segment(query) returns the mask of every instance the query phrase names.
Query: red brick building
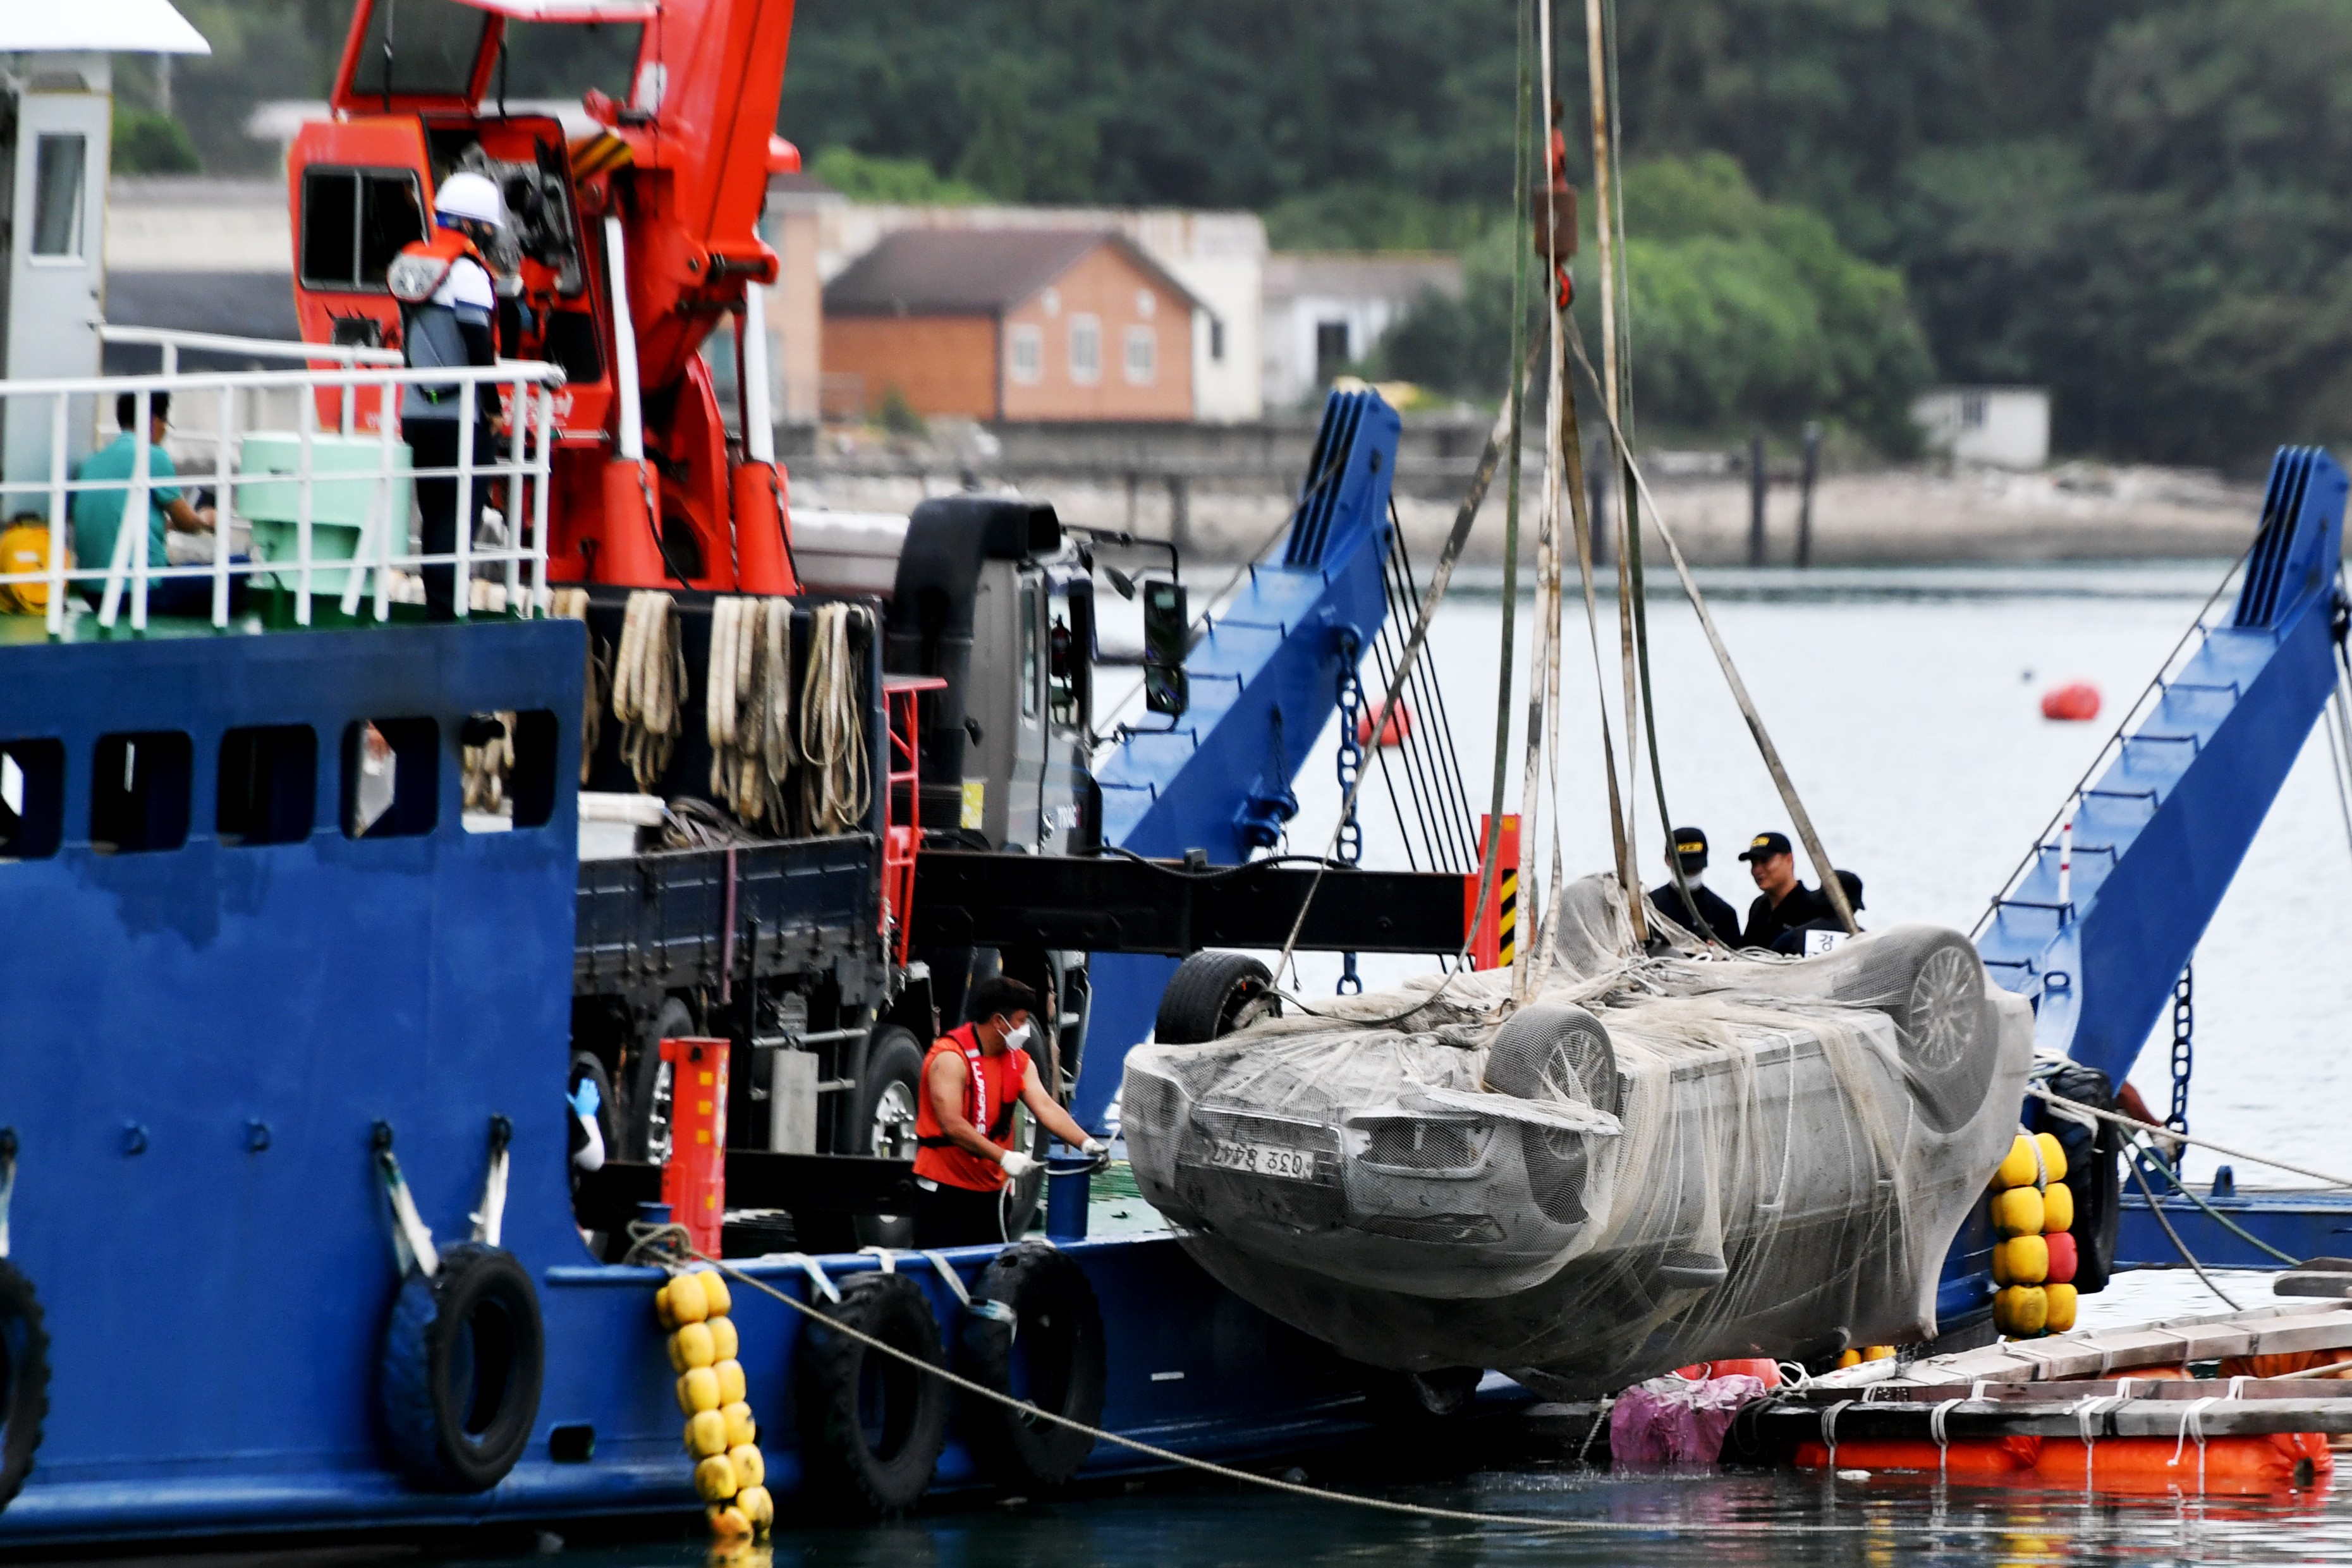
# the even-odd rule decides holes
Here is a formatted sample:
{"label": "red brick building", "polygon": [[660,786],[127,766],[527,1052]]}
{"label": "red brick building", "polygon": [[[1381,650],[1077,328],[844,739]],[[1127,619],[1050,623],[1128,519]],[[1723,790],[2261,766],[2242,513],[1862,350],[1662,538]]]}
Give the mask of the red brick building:
{"label": "red brick building", "polygon": [[835,277],[824,292],[823,367],[828,388],[853,389],[863,412],[872,413],[894,387],[918,413],[1002,421],[1170,421],[1193,418],[1192,356],[1196,298],[1125,236],[1108,232],[906,230],[888,235]]}

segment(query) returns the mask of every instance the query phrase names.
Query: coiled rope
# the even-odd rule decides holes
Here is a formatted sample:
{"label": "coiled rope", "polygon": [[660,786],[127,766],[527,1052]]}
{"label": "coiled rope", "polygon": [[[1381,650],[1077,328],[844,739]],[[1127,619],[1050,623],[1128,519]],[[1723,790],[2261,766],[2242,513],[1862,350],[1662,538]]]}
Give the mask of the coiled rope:
{"label": "coiled rope", "polygon": [[712,751],[710,792],[746,823],[768,822],[784,831],[789,812],[783,785],[794,756],[792,742],[791,604],[782,598],[728,597],[715,599],[706,686],[706,731]]}
{"label": "coiled rope", "polygon": [[[587,632],[583,686],[580,780],[583,785],[588,781],[595,754],[601,740],[603,716],[614,694],[611,650],[598,639],[592,628]],[[551,600],[551,616],[587,622],[589,595],[585,588],[572,587],[555,590]]]}
{"label": "coiled rope", "polygon": [[[630,1261],[671,1266],[688,1261],[700,1262],[870,1350],[879,1352],[970,1395],[1004,1406],[1033,1422],[1049,1423],[1175,1467],[1273,1491],[1397,1515],[1563,1533],[1658,1534],[1685,1528],[1675,1521],[1563,1520],[1444,1508],[1335,1491],[1252,1472],[1168,1449],[1073,1419],[974,1381],[843,1322],[820,1309],[693,1247],[683,1226],[633,1222]],[[1902,1527],[1878,1522],[1834,1525],[1712,1520],[1690,1525],[1710,1535],[1989,1535],[2005,1532],[2001,1525]],[[819,1292],[837,1299],[837,1292],[812,1260],[802,1262]]]}
{"label": "coiled rope", "polygon": [[634,591],[627,601],[620,648],[616,658],[612,704],[614,716],[623,726],[621,754],[640,790],[648,792],[667,769],[677,738],[683,731],[682,698],[688,677],[677,612],[672,594],[656,591]]}
{"label": "coiled rope", "polygon": [[858,701],[859,652],[871,641],[872,617],[864,607],[836,603],[819,606],[814,613],[799,724],[800,752],[806,762],[801,772],[803,820],[807,832],[821,836],[850,831],[863,826],[872,797],[862,710]]}

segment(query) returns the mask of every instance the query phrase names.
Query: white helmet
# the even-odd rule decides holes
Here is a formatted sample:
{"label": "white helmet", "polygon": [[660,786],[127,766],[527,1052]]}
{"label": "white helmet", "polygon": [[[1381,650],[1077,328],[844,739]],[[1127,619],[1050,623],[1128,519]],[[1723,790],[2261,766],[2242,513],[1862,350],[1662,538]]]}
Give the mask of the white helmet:
{"label": "white helmet", "polygon": [[435,210],[437,217],[474,221],[497,225],[504,222],[504,205],[499,187],[484,175],[467,171],[452,174],[435,193]]}

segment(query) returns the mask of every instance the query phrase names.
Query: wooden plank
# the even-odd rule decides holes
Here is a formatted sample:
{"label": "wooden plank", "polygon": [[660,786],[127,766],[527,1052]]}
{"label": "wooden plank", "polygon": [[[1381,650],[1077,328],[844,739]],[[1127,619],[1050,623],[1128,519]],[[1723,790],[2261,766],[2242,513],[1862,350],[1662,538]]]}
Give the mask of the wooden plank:
{"label": "wooden plank", "polygon": [[2183,1320],[2136,1328],[2057,1335],[2040,1340],[2013,1342],[1917,1362],[1875,1379],[1832,1375],[1830,1386],[1857,1387],[1887,1378],[1903,1385],[2050,1381],[2105,1375],[2139,1366],[2170,1364],[2244,1355],[2271,1354],[2352,1347],[2352,1310],[2335,1308],[2315,1311],[2299,1303],[2214,1319]]}

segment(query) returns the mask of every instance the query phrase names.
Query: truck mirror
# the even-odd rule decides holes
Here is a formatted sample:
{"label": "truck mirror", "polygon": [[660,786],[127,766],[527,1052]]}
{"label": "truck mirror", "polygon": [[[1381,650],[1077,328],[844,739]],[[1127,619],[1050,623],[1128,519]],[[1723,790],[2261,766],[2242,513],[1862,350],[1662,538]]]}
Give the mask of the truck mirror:
{"label": "truck mirror", "polygon": [[1145,663],[1145,693],[1148,711],[1172,716],[1183,715],[1190,704],[1184,663],[1188,648],[1189,622],[1184,587],[1173,582],[1150,581],[1142,584]]}

